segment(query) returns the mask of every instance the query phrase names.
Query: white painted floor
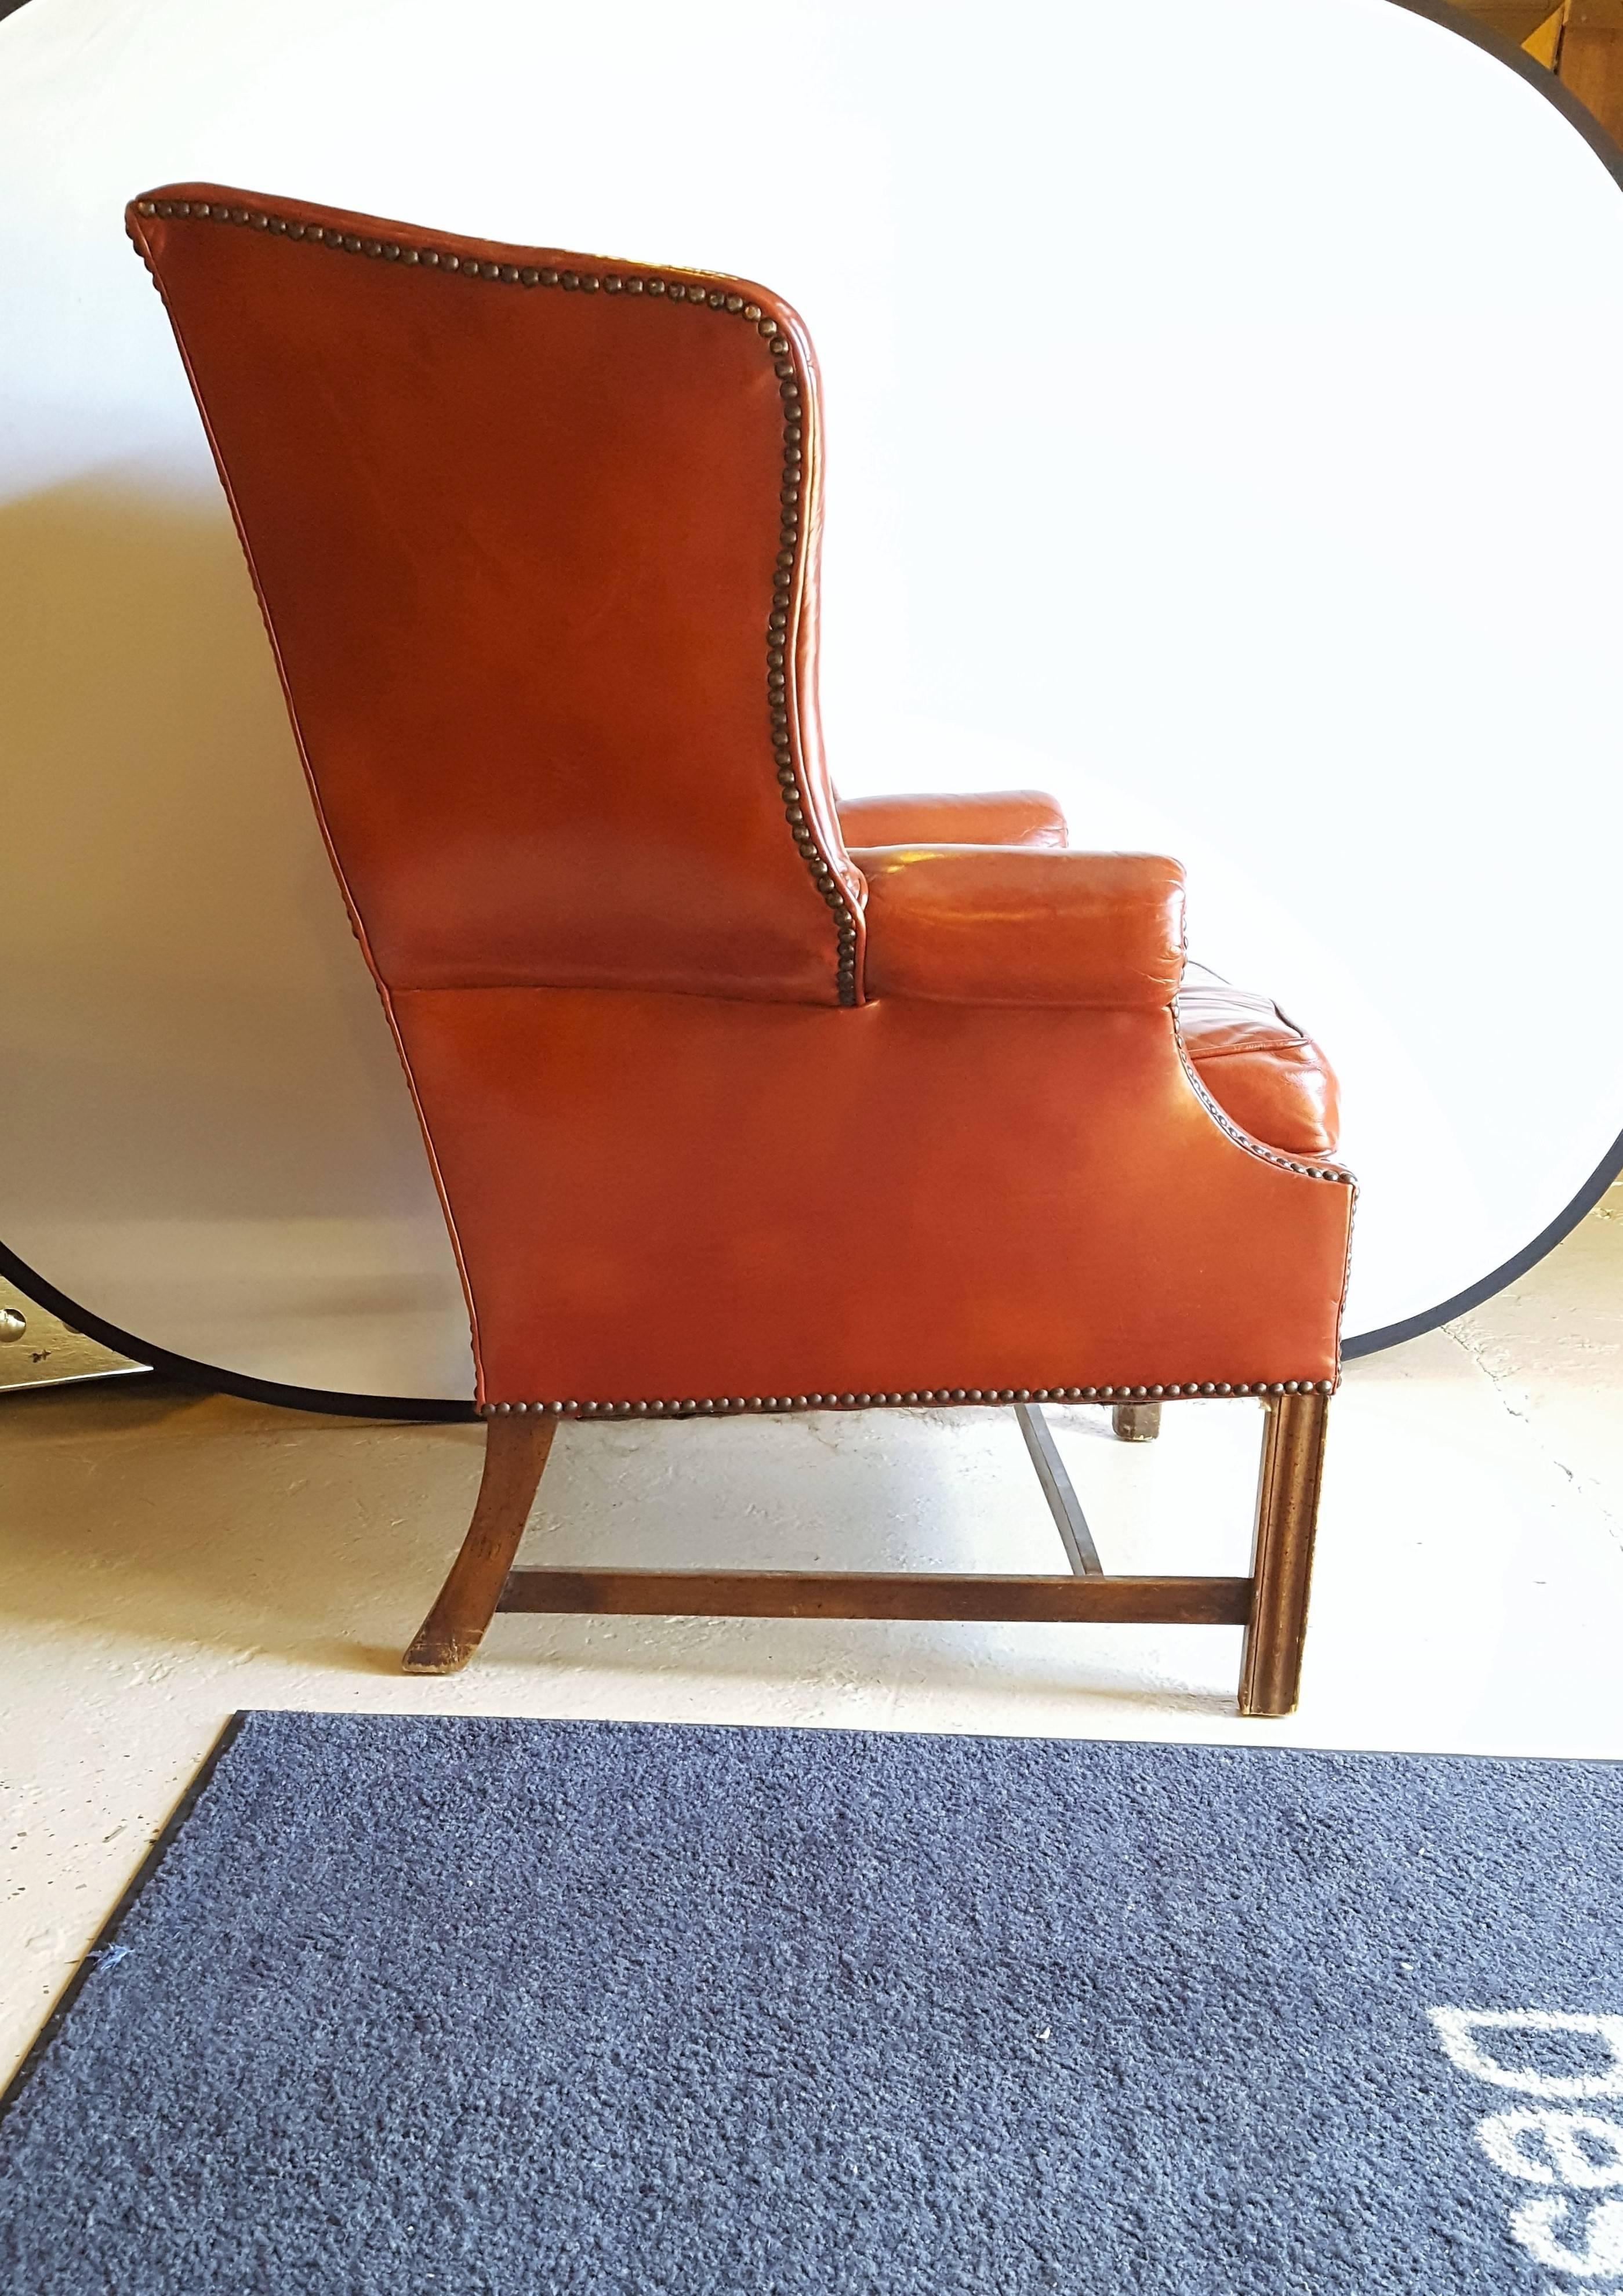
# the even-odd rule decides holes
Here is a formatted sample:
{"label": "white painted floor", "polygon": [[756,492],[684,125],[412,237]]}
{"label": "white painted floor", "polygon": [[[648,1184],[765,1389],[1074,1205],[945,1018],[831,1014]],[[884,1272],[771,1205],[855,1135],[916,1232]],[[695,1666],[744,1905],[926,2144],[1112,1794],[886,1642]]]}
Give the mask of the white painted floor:
{"label": "white painted floor", "polygon": [[[1623,1757],[1623,1190],[1618,1190],[1540,1269],[1458,1326],[1352,1367],[1334,1407],[1303,1701],[1286,1723],[1242,1723],[1234,1713],[1238,1629],[498,1619],[471,1669],[443,1682],[403,1677],[396,1663],[462,1537],[480,1473],[480,1430],[324,1421],[131,1381],[0,1398],[0,2079],[21,2053],[229,1714],[244,1707],[457,1711]],[[556,1560],[1052,1570],[1063,1560],[1012,1414],[969,1411],[563,1431],[528,1535],[528,1551]],[[1157,1445],[1117,1445],[1102,1410],[1050,1414],[1109,1570],[1246,1570],[1258,1408],[1238,1402],[1169,1406]]]}

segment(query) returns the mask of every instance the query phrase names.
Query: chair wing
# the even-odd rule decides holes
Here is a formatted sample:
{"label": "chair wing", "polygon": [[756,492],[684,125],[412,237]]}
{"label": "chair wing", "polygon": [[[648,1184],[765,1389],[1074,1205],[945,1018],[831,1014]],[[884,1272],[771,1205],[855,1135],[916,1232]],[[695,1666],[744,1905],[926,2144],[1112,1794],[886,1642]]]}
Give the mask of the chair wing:
{"label": "chair wing", "polygon": [[370,963],[391,990],[470,986],[634,987],[831,1004],[859,998],[862,882],[846,853],[817,746],[815,693],[818,430],[816,365],[803,326],[783,299],[742,281],[474,241],[208,184],[176,184],[132,201],[127,222],[163,294],[248,554],[324,828]]}

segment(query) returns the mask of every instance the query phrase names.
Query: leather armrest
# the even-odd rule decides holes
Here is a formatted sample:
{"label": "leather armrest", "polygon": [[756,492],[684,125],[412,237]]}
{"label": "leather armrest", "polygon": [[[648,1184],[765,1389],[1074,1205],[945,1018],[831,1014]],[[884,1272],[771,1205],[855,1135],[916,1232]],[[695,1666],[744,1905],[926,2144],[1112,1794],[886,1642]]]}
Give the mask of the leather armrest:
{"label": "leather armrest", "polygon": [[866,994],[970,1004],[1161,1008],[1169,1005],[1179,987],[1184,962],[1184,876],[1179,864],[1159,857],[988,847],[865,849],[852,855],[867,879]]}
{"label": "leather armrest", "polygon": [[1037,847],[1061,850],[1067,845],[1067,824],[1058,801],[1041,792],[1022,791],[994,793],[885,796],[840,800],[837,808],[846,844],[875,847],[908,844]]}

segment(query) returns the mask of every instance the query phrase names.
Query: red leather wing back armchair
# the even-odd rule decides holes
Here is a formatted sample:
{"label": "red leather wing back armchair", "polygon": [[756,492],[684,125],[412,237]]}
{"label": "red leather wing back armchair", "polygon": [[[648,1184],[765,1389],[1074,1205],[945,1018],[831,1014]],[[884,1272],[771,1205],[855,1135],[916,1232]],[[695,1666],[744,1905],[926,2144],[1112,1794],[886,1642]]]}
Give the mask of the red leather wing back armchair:
{"label": "red leather wing back armchair", "polygon": [[[434,1671],[463,1661],[496,1607],[908,1609],[942,1616],[1223,1617],[1247,1628],[1242,1702],[1261,1712],[1294,1702],[1326,1399],[1336,1381],[1352,1186],[1334,1162],[1333,1081],[1314,1046],[1262,1000],[1184,980],[1183,873],[1163,857],[1068,850],[1059,809],[1040,795],[838,801],[824,766],[816,692],[823,419],[807,332],[783,299],[743,280],[471,240],[211,185],[185,184],[134,201],[127,225],[163,295],[249,557],[328,849],[408,1074],[468,1298],[480,1409],[490,1423],[485,1484],[470,1539],[407,1662]],[[1132,1412],[1192,1394],[1261,1397],[1268,1412],[1257,1559],[1250,1579],[850,1580],[844,1594],[786,1574],[763,1595],[705,1574],[509,1572],[527,1506],[559,1420],[966,1403],[1109,1402]]]}

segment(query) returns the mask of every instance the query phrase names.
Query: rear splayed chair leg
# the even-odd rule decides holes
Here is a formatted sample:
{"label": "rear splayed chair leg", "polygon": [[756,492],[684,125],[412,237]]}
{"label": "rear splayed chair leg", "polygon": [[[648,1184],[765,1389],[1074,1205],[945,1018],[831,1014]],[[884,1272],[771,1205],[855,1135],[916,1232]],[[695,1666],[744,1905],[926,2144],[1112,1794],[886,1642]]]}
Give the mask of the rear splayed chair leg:
{"label": "rear splayed chair leg", "polygon": [[463,1546],[436,1601],[405,1657],[404,1669],[408,1673],[447,1674],[460,1670],[476,1650],[502,1595],[556,1431],[554,1419],[526,1416],[488,1420],[482,1475],[473,1517]]}

